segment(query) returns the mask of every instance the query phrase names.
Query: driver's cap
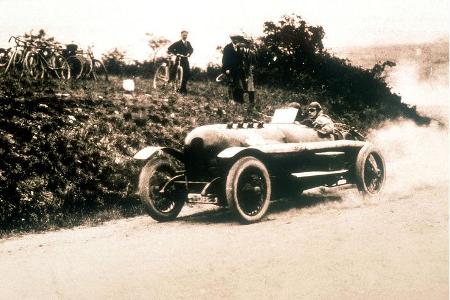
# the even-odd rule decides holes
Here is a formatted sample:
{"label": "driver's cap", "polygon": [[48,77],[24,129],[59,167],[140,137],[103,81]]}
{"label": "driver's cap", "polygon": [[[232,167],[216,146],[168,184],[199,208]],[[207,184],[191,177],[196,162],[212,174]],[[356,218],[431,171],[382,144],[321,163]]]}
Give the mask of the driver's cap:
{"label": "driver's cap", "polygon": [[308,107],[309,108],[314,108],[318,111],[321,111],[322,109],[321,105],[318,102],[314,101],[315,102],[311,102]]}

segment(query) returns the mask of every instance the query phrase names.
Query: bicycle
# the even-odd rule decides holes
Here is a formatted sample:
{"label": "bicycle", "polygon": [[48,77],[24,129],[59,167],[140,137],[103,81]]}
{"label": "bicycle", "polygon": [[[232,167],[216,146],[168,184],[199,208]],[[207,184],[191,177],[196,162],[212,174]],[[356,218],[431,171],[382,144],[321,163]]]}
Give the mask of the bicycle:
{"label": "bicycle", "polygon": [[10,72],[9,73],[20,76],[26,75],[36,79],[41,78],[41,79],[50,75],[63,79],[70,79],[70,70],[65,58],[61,56],[60,46],[56,43],[52,43],[42,40],[35,41],[30,39],[23,39],[20,37],[11,36],[8,42],[14,39],[15,43],[15,47],[8,49],[4,49],[0,51],[0,66],[6,66],[4,73]]}
{"label": "bicycle", "polygon": [[77,79],[84,78],[91,78],[96,81],[101,79],[105,81],[109,80],[106,68],[103,63],[103,62],[95,58],[91,49],[90,48],[85,52],[82,50],[78,50],[78,46],[75,44],[68,44],[63,52],[70,66],[71,71],[73,74],[73,78]]}
{"label": "bicycle", "polygon": [[108,81],[108,76],[106,68],[103,63],[103,62],[97,59],[95,59],[92,51],[90,47],[88,47],[87,54],[85,57],[87,63],[85,65],[86,69],[85,73],[85,77],[91,78],[95,80],[96,81],[100,79],[104,81]]}
{"label": "bicycle", "polygon": [[3,73],[10,73],[16,75],[22,76],[24,68],[24,58],[26,54],[30,49],[31,47],[29,42],[25,41],[18,37],[11,36],[8,41],[9,43],[13,38],[15,43],[14,48],[4,49],[2,52],[2,66],[5,66],[5,69]]}
{"label": "bicycle", "polygon": [[[89,58],[91,58],[92,66],[91,76],[95,81],[99,80],[108,81],[108,74],[106,68],[103,63],[103,62],[99,60],[94,58],[92,54]],[[93,53],[91,51],[90,54],[91,54]]]}
{"label": "bicycle", "polygon": [[2,67],[6,67],[7,63],[8,65],[9,57],[9,53],[10,49],[0,48],[0,68]]}
{"label": "bicycle", "polygon": [[218,83],[222,83],[227,87],[227,91],[228,95],[227,101],[233,98],[233,82],[232,78],[229,74],[223,73],[222,73],[218,75],[215,80]]}
{"label": "bicycle", "polygon": [[172,82],[172,87],[176,92],[180,89],[183,78],[183,69],[181,65],[181,57],[189,57],[187,56],[179,54],[175,55],[171,54],[168,58],[169,63],[163,62],[157,69],[154,76],[153,83],[153,89],[159,89],[164,88]]}
{"label": "bicycle", "polygon": [[78,50],[78,46],[75,44],[67,44],[65,48],[65,49],[62,50],[62,54],[66,59],[69,65],[71,72],[72,78],[76,79],[80,79],[82,77],[84,70],[85,59],[84,59],[82,50]]}
{"label": "bicycle", "polygon": [[27,75],[36,79],[42,79],[45,77],[52,76],[61,79],[70,79],[71,76],[69,64],[63,56],[60,45],[56,43],[51,44],[46,41],[38,41],[40,40],[31,43],[32,45],[31,49],[26,54],[24,58],[24,69]]}

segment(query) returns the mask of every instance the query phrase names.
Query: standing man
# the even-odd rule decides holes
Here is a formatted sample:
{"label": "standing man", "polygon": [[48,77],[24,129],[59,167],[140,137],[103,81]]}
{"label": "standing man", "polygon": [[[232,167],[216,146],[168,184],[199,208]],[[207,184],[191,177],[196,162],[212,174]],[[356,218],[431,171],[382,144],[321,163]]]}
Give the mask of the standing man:
{"label": "standing man", "polygon": [[243,53],[241,50],[241,46],[244,39],[242,35],[235,33],[230,34],[231,43],[227,44],[223,49],[222,66],[222,72],[227,75],[231,77],[231,93],[234,101],[241,104],[243,103],[243,98],[245,78],[243,55]]}
{"label": "standing man", "polygon": [[181,33],[181,39],[169,46],[168,51],[169,54],[180,55],[177,59],[180,59],[180,64],[183,69],[183,76],[181,86],[179,92],[185,94],[187,93],[187,82],[190,76],[190,67],[188,57],[190,57],[193,52],[193,49],[189,41],[187,41],[188,31],[184,30]]}
{"label": "standing man", "polygon": [[244,46],[242,50],[243,59],[244,79],[244,92],[248,93],[249,104],[248,109],[249,112],[252,112],[255,104],[255,90],[253,74],[253,70],[256,63],[256,55],[254,50],[253,43],[251,39],[246,39]]}

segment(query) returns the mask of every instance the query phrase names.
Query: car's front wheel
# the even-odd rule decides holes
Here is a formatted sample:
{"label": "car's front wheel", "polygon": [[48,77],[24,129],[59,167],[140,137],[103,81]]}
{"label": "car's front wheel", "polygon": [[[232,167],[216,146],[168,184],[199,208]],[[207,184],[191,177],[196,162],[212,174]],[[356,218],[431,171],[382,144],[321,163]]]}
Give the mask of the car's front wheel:
{"label": "car's front wheel", "polygon": [[180,212],[185,202],[187,195],[186,190],[182,187],[177,186],[176,184],[170,181],[176,174],[176,170],[174,164],[169,160],[165,158],[158,158],[148,161],[141,171],[139,179],[139,192],[141,200],[145,205],[150,216],[159,222],[174,220]]}
{"label": "car's front wheel", "polygon": [[242,223],[251,223],[259,221],[265,214],[268,209],[271,196],[271,183],[268,171],[264,164],[259,160],[250,156],[241,158],[234,163],[228,173],[226,181],[226,198],[229,206],[234,212]]}
{"label": "car's front wheel", "polygon": [[381,191],[384,185],[386,177],[386,171],[385,162],[383,157],[379,150],[371,145],[365,145],[359,152],[357,157],[355,170],[356,174],[356,181],[358,189],[365,194],[370,195],[374,195]]}

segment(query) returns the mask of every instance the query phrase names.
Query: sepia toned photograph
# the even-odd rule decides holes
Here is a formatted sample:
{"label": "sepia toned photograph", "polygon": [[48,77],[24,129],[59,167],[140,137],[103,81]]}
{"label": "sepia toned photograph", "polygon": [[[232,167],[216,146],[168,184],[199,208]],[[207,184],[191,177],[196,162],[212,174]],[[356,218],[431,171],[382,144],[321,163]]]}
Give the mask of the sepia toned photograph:
{"label": "sepia toned photograph", "polygon": [[431,299],[449,299],[449,132],[449,0],[361,0],[175,1],[0,0],[0,245],[0,299]]}

